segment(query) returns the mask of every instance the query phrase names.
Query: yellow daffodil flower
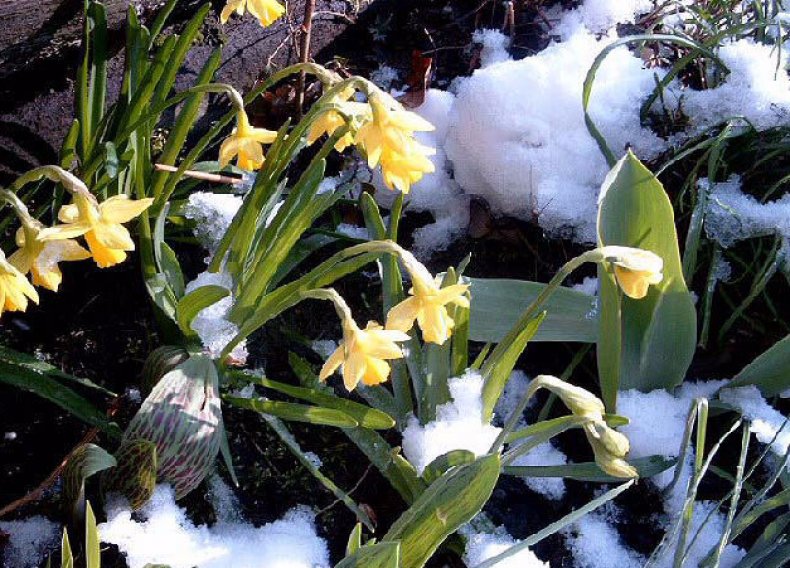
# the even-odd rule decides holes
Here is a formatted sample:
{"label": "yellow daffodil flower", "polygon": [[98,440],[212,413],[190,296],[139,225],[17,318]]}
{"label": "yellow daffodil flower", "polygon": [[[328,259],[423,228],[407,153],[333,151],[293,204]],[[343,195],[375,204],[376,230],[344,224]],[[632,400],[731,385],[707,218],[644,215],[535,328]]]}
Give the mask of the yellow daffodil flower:
{"label": "yellow daffodil flower", "polygon": [[125,195],[114,196],[98,204],[92,195],[78,191],[74,196],[74,203],[62,207],[59,213],[59,219],[65,224],[41,230],[39,234],[39,240],[47,242],[74,238],[84,235],[92,256],[99,267],[103,268],[112,266],[124,261],[127,256],[127,252],[136,249],[128,231],[122,224],[135,218],[150,206],[154,199],[149,198],[132,200]]}
{"label": "yellow daffodil flower", "polygon": [[456,284],[441,288],[439,282],[431,276],[427,269],[406,251],[401,251],[401,258],[412,279],[412,287],[409,291],[410,297],[393,307],[387,315],[386,329],[408,332],[416,321],[422,332],[424,341],[442,345],[451,335],[454,327],[454,322],[447,309],[449,303],[465,308],[469,308],[469,300],[466,296],[468,285]]}
{"label": "yellow daffodil flower", "polygon": [[285,7],[275,0],[229,0],[219,16],[221,21],[224,25],[234,11],[240,16],[244,14],[245,10],[257,18],[262,27],[268,27],[285,13]]}
{"label": "yellow daffodil flower", "polygon": [[373,168],[380,163],[385,182],[389,188],[408,193],[410,186],[420,180],[424,174],[434,172],[434,166],[427,157],[436,151],[419,143],[413,138],[416,131],[429,131],[434,129],[433,125],[414,112],[403,110],[393,98],[388,104],[379,94],[370,96],[369,104],[371,111],[370,118],[360,126],[353,140],[366,157],[369,167]]}
{"label": "yellow daffodil flower", "polygon": [[238,112],[237,126],[226,140],[221,145],[219,153],[219,162],[221,167],[225,167],[236,156],[238,168],[251,171],[259,169],[265,161],[262,144],[271,144],[278,137],[276,132],[254,127],[250,123],[246,113],[242,110]]}
{"label": "yellow daffodil flower", "polygon": [[605,406],[600,399],[585,389],[568,383],[558,378],[547,375],[540,375],[531,381],[527,391],[530,398],[539,388],[545,388],[556,394],[575,416],[584,419],[583,430],[593,450],[596,462],[603,471],[614,477],[629,478],[638,477],[638,471],[624,459],[631,448],[627,437],[608,426],[603,416]]}
{"label": "yellow daffodil flower", "polygon": [[391,189],[396,189],[405,194],[409,192],[411,185],[419,181],[427,173],[431,173],[435,171],[434,163],[426,156],[434,154],[435,150],[413,141],[408,145],[409,150],[403,154],[386,151],[381,156],[381,166],[384,183]]}
{"label": "yellow daffodil flower", "polygon": [[16,234],[16,243],[20,248],[8,258],[8,262],[23,274],[31,273],[33,284],[56,292],[62,280],[62,274],[57,263],[64,261],[77,261],[90,258],[92,254],[73,240],[67,239],[45,242],[38,239],[39,234],[44,228],[42,224],[35,220],[31,220],[24,226],[19,228]]}
{"label": "yellow daffodil flower", "polygon": [[613,246],[605,246],[602,250],[611,260],[614,270],[614,274],[619,286],[628,297],[635,299],[640,299],[645,297],[651,284],[655,285],[662,281],[663,259],[659,256],[649,251],[629,247]]}
{"label": "yellow daffodil flower", "polygon": [[351,318],[343,321],[343,339],[338,347],[326,361],[320,372],[319,379],[324,381],[342,366],[343,381],[348,391],[352,391],[361,380],[365,385],[373,386],[385,382],[390,372],[389,360],[402,358],[403,354],[396,342],[409,340],[408,335],[398,331],[386,330],[374,322],[369,322],[364,330],[359,328]]}
{"label": "yellow daffodil flower", "polygon": [[29,299],[38,304],[39,300],[38,293],[25,276],[6,259],[4,254],[0,250],[0,315],[5,311],[26,311]]}
{"label": "yellow daffodil flower", "polygon": [[375,322],[369,322],[364,330],[358,327],[347,304],[337,292],[331,289],[306,292],[303,297],[328,300],[333,303],[340,319],[343,331],[343,338],[338,347],[325,362],[319,374],[319,380],[324,381],[341,367],[344,383],[348,391],[353,391],[361,380],[365,385],[373,386],[385,382],[390,374],[389,360],[403,358],[403,352],[396,342],[409,340],[409,335],[399,331],[386,330]]}

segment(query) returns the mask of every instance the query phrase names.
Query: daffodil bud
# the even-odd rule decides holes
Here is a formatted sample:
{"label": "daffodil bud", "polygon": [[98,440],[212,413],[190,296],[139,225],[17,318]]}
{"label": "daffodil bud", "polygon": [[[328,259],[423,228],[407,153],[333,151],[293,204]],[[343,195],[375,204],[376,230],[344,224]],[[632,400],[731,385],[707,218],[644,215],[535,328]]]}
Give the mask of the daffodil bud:
{"label": "daffodil bud", "polygon": [[598,249],[603,256],[604,260],[613,264],[615,277],[620,287],[627,296],[636,299],[640,299],[646,296],[650,285],[660,283],[663,278],[663,259],[654,253],[646,250],[636,248],[619,246],[606,246]]}
{"label": "daffodil bud", "polygon": [[558,396],[574,415],[582,417],[588,417],[594,420],[601,420],[605,409],[601,400],[590,392],[580,387],[573,385],[553,376],[547,375],[540,375],[531,381],[528,388],[528,393],[530,397],[541,388],[545,388]]}
{"label": "daffodil bud", "polygon": [[611,428],[603,421],[595,421],[590,423],[590,435],[593,436],[602,443],[606,451],[615,456],[621,457],[625,457],[629,451],[630,445],[628,438],[623,434]]}

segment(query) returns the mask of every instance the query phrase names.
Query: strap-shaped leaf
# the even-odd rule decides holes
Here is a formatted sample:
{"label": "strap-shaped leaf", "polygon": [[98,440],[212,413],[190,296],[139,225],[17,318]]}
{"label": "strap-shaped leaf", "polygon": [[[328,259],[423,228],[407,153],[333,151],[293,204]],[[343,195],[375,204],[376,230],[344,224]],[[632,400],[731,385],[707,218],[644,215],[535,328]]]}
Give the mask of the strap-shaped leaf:
{"label": "strap-shaped leaf", "polygon": [[359,424],[354,418],[343,412],[335,409],[262,399],[251,399],[226,395],[225,400],[229,403],[241,408],[252,410],[290,421],[304,422],[319,425],[332,426],[342,428],[356,428]]}
{"label": "strap-shaped leaf", "polygon": [[437,457],[424,469],[422,476],[429,485],[438,479],[452,467],[474,462],[476,457],[473,452],[466,450],[454,450]]}
{"label": "strap-shaped leaf", "polygon": [[[504,474],[522,477],[559,477],[581,481],[601,483],[615,483],[623,479],[611,476],[602,471],[595,462],[584,462],[553,466],[507,466],[502,469]],[[636,458],[628,462],[637,469],[640,477],[651,477],[660,473],[673,466],[677,460],[659,456],[651,456],[643,458]]]}
{"label": "strap-shaped leaf", "polygon": [[191,326],[194,319],[200,311],[214,304],[229,295],[230,291],[222,286],[212,285],[206,285],[198,288],[182,297],[178,302],[177,311],[177,317],[179,326],[184,334],[188,336],[192,336],[196,335]]}
{"label": "strap-shaped leaf", "polygon": [[427,488],[414,503],[392,526],[382,540],[386,542],[401,542],[401,568],[422,568],[428,560],[447,537],[474,517],[488,500],[498,480],[500,467],[500,458],[498,454],[491,454],[480,458],[469,464],[461,465],[450,470]]}

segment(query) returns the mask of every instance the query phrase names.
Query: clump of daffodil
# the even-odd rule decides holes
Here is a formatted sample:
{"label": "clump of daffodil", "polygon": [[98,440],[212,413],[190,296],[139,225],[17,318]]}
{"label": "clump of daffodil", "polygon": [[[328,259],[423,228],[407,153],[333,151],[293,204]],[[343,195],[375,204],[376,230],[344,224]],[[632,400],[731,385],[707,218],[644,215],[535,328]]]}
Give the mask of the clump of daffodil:
{"label": "clump of daffodil", "polygon": [[549,390],[559,397],[573,415],[584,420],[582,426],[586,436],[593,450],[596,462],[603,471],[614,477],[629,478],[638,477],[638,471],[624,459],[629,451],[630,445],[626,436],[608,426],[603,417],[605,407],[600,399],[585,389],[565,382],[555,377],[547,375],[540,375],[530,382],[527,393],[530,398],[538,390],[542,388]]}
{"label": "clump of daffodil", "polygon": [[92,254],[75,241],[71,239],[66,239],[50,241],[41,241],[38,236],[45,227],[35,219],[23,220],[23,226],[19,228],[16,234],[16,243],[20,248],[7,259],[22,274],[31,274],[33,284],[56,292],[62,280],[62,274],[57,263],[65,261],[78,261],[90,258]]}
{"label": "clump of daffodil", "polygon": [[421,330],[424,341],[439,344],[445,343],[452,333],[454,322],[447,309],[448,303],[464,308],[469,308],[469,300],[467,296],[468,284],[455,284],[441,288],[439,278],[434,278],[427,269],[407,251],[401,249],[400,257],[411,277],[412,287],[409,291],[410,297],[393,307],[387,315],[386,329],[408,332],[416,322]]}
{"label": "clump of daffodil", "polygon": [[0,315],[5,311],[26,311],[29,299],[38,304],[39,300],[38,293],[32,285],[22,273],[7,260],[4,254],[0,250]]}
{"label": "clump of daffodil", "polygon": [[659,284],[663,278],[663,259],[650,251],[628,247],[616,246],[606,246],[601,249],[611,260],[615,277],[624,294],[633,299],[640,299],[646,296],[650,285]]}
{"label": "clump of daffodil", "polygon": [[149,207],[154,200],[150,198],[133,200],[124,195],[114,196],[98,204],[94,196],[86,191],[74,191],[72,204],[61,207],[58,217],[63,224],[39,230],[38,239],[45,242],[66,240],[84,236],[96,265],[103,269],[122,262],[126,259],[128,251],[134,250],[135,246],[129,232],[122,224],[134,219]]}
{"label": "clump of daffodil", "polygon": [[369,99],[371,118],[359,127],[353,141],[366,156],[369,167],[373,168],[380,164],[384,180],[388,187],[407,193],[412,185],[421,179],[425,173],[434,172],[434,165],[427,156],[432,155],[436,151],[417,142],[413,134],[418,131],[430,131],[434,129],[433,125],[415,113],[403,109],[395,100],[373,92]]}
{"label": "clump of daffodil", "polygon": [[245,111],[240,107],[237,117],[237,125],[228,138],[223,141],[219,153],[219,162],[221,167],[226,167],[235,156],[239,168],[251,171],[256,170],[262,166],[265,159],[263,151],[263,145],[273,143],[278,133],[266,129],[258,128],[252,126]]}
{"label": "clump of daffodil", "polygon": [[319,374],[319,380],[324,381],[341,367],[344,384],[348,391],[353,391],[360,382],[371,387],[387,381],[391,370],[388,361],[403,358],[403,353],[397,342],[409,340],[409,336],[401,331],[386,330],[375,322],[369,322],[363,330],[356,323],[347,304],[339,294],[332,289],[311,291],[303,295],[307,297],[332,301],[341,320],[343,337],[338,347],[325,362]]}
{"label": "clump of daffodil", "polygon": [[268,27],[285,13],[285,7],[276,0],[229,0],[221,12],[220,19],[223,24],[226,23],[232,13],[235,13],[241,16],[247,11],[257,19],[262,27]]}

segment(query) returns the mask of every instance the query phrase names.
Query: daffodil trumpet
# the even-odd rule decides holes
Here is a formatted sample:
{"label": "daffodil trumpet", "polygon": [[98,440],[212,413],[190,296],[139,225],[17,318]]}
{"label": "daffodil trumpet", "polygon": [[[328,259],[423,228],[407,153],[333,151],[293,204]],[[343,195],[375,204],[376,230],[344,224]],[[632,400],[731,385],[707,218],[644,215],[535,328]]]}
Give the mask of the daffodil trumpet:
{"label": "daffodil trumpet", "polygon": [[304,292],[301,297],[324,300],[332,302],[341,321],[343,336],[339,346],[328,358],[320,371],[319,380],[325,381],[340,368],[344,384],[348,391],[353,391],[360,382],[368,386],[374,386],[385,382],[389,377],[391,370],[389,361],[402,358],[403,353],[398,343],[410,339],[406,333],[385,329],[375,322],[370,321],[364,329],[359,327],[353,317],[350,309],[343,298],[334,289],[323,289]]}
{"label": "daffodil trumpet", "polygon": [[0,250],[0,316],[5,311],[23,311],[27,310],[29,299],[35,303],[39,303],[39,297],[37,292],[33,286],[22,273],[7,260],[4,253]]}

